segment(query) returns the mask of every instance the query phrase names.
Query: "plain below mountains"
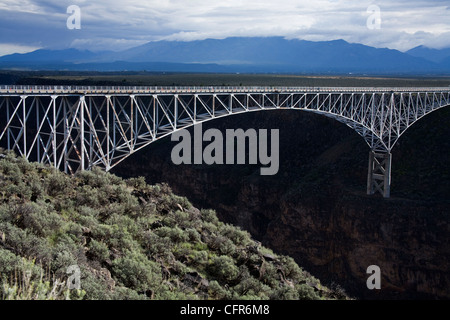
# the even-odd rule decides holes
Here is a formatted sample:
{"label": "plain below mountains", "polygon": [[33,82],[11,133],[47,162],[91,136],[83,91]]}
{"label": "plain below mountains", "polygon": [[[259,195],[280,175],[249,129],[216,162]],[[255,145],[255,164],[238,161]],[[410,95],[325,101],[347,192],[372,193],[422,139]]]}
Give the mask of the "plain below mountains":
{"label": "plain below mountains", "polygon": [[316,42],[294,39],[290,40],[280,37],[234,37],[223,39],[210,39],[186,42],[182,41],[156,41],[119,52],[100,52],[82,51],[75,49],[53,50],[41,49],[25,54],[13,54],[0,57],[0,69],[93,71],[124,71],[209,72],[275,73],[358,74],[371,74],[446,75],[450,74],[450,49],[431,49],[421,46],[406,52],[384,48],[376,48],[360,44],[350,43],[340,40]]}

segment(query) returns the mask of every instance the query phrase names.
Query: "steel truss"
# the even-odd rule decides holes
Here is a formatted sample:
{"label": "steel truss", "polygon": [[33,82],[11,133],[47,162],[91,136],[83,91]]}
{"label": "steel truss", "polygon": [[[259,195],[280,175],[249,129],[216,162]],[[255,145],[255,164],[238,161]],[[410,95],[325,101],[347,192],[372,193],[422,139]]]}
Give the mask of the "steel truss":
{"label": "steel truss", "polygon": [[226,88],[219,87],[169,88],[118,87],[112,88],[90,87],[0,87],[0,145],[9,149],[30,160],[47,164],[71,174],[97,166],[109,170],[135,152],[155,141],[176,131],[201,122],[233,114],[262,110],[283,109],[295,109],[308,111],[327,116],[345,124],[362,136],[370,148],[368,183],[368,195],[378,191],[385,197],[390,197],[391,163],[391,151],[402,134],[412,125],[426,114],[450,104],[450,88],[406,88],[401,89],[387,88],[313,88],[248,87]]}

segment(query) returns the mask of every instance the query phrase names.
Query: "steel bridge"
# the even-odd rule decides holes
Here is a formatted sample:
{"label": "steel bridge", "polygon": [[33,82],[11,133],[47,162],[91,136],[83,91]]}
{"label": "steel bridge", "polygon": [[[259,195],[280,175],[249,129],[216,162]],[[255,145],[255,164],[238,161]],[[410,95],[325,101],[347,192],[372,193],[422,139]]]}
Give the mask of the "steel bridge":
{"label": "steel bridge", "polygon": [[0,86],[0,145],[32,161],[38,161],[72,174],[79,170],[86,170],[96,166],[109,170],[132,154],[153,142],[174,132],[201,122],[229,115],[254,111],[278,109],[295,109],[309,111],[329,117],[345,124],[362,136],[370,148],[367,190],[368,195],[379,191],[385,198],[390,197],[392,149],[402,134],[418,120],[429,113],[450,104],[450,88],[324,88],[302,87],[82,87],[60,86]]}

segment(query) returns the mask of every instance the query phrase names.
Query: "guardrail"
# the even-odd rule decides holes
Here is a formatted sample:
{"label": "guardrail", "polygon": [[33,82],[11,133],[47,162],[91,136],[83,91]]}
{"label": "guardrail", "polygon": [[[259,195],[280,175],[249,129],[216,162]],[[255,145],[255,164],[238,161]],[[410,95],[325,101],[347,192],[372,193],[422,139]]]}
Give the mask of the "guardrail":
{"label": "guardrail", "polygon": [[205,93],[275,93],[314,92],[322,92],[326,93],[331,92],[435,92],[450,91],[450,87],[397,87],[393,88],[389,87],[294,87],[260,86],[191,86],[187,87],[165,86],[160,87],[156,86],[59,86],[14,86],[2,85],[0,88],[0,94],[109,94],[128,94],[132,93],[151,94],[160,94]]}

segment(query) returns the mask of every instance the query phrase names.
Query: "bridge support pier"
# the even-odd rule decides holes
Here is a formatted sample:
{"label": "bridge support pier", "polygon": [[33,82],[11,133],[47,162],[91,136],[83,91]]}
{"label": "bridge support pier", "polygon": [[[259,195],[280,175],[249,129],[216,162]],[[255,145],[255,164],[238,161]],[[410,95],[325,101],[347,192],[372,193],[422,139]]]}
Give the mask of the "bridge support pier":
{"label": "bridge support pier", "polygon": [[367,194],[371,195],[378,191],[382,194],[384,198],[390,198],[391,173],[391,169],[392,155],[390,152],[382,153],[370,151],[369,156],[368,178],[367,187]]}

